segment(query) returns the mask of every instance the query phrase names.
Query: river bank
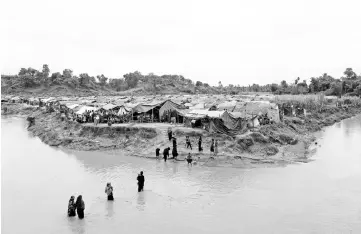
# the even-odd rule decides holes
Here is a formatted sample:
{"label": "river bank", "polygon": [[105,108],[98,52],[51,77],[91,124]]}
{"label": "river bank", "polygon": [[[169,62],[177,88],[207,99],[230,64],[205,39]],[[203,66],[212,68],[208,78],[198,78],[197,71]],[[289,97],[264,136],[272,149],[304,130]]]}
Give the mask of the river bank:
{"label": "river bank", "polygon": [[[24,104],[2,104],[2,112],[6,109],[5,115],[11,116],[16,115],[29,116],[35,119],[35,123],[28,127],[28,131],[48,145],[66,149],[86,151],[107,151],[127,155],[150,158],[155,158],[155,150],[158,146],[162,150],[167,147],[173,147],[167,138],[166,131],[171,126],[177,138],[178,160],[183,160],[189,152],[205,165],[212,166],[249,167],[280,165],[301,162],[308,162],[310,158],[310,146],[315,140],[314,133],[337,122],[361,113],[361,107],[351,106],[347,108],[328,107],[319,112],[310,113],[305,117],[285,117],[282,123],[261,126],[251,130],[244,134],[233,137],[217,134],[211,134],[203,130],[158,123],[138,124],[118,124],[110,127],[104,124],[96,126],[92,124],[80,124],[76,122],[61,119],[59,113],[47,113],[44,109]],[[210,144],[212,137],[219,140],[219,155],[214,159],[210,157]],[[190,136],[194,150],[186,149],[185,144],[185,135]],[[200,135],[203,139],[203,152],[199,154],[197,144]]]}

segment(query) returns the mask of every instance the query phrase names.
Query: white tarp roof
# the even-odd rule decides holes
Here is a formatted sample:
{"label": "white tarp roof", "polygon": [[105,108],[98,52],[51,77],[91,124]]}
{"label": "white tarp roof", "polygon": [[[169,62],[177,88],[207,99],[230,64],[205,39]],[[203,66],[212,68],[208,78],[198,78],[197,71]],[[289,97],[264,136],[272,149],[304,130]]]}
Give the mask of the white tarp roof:
{"label": "white tarp roof", "polygon": [[79,106],[79,104],[72,103],[68,103],[64,105],[70,109],[73,109]]}
{"label": "white tarp roof", "polygon": [[96,107],[86,106],[81,106],[80,109],[75,113],[78,114],[83,114],[87,111],[91,111],[94,110],[94,111],[98,109]]}
{"label": "white tarp roof", "polygon": [[220,118],[224,112],[225,111],[217,111],[199,110],[191,110],[190,112],[185,115],[185,117],[192,118],[196,118],[207,117],[207,116],[211,118]]}

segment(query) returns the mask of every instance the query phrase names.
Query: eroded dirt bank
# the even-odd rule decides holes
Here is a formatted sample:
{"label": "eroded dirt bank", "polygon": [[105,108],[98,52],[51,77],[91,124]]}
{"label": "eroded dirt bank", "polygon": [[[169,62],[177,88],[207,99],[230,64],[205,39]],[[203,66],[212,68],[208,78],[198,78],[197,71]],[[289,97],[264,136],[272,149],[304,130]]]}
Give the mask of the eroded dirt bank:
{"label": "eroded dirt bank", "polygon": [[[349,118],[361,113],[361,107],[351,107],[347,109],[332,107],[328,107],[320,113],[311,113],[306,117],[285,117],[283,123],[262,126],[246,133],[233,138],[225,135],[211,134],[203,130],[186,128],[181,126],[173,127],[173,131],[177,137],[178,159],[182,161],[189,152],[194,156],[199,157],[198,161],[208,166],[215,166],[252,167],[260,165],[280,165],[298,162],[305,162],[309,160],[308,148],[316,138],[312,135],[323,127],[331,125],[343,119]],[[153,124],[142,124],[114,125],[110,127],[104,124],[96,126],[89,124],[81,124],[72,121],[62,120],[59,113],[48,113],[43,109],[22,104],[3,104],[2,109],[2,115],[19,115],[34,118],[35,122],[27,128],[33,135],[38,137],[45,143],[51,146],[77,150],[112,151],[121,154],[143,157],[155,158],[155,150],[158,146],[162,150],[167,147],[173,148],[166,135],[166,129],[171,125]],[[219,157],[210,160],[210,142],[212,137],[219,140]],[[185,149],[185,135],[191,136],[193,150]],[[199,154],[197,144],[200,134],[203,138],[203,152]],[[6,113],[3,112],[6,106]]]}

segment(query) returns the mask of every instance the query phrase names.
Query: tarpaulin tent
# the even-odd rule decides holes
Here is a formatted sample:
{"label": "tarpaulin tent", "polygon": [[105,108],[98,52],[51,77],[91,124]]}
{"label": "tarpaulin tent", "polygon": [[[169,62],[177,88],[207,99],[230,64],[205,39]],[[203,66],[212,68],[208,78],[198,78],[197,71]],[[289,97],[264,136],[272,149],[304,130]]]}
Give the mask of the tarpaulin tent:
{"label": "tarpaulin tent", "polygon": [[79,104],[71,103],[66,103],[65,106],[70,109],[72,110],[79,106]]}
{"label": "tarpaulin tent", "polygon": [[235,110],[237,112],[241,112],[245,113],[249,115],[262,115],[266,114],[276,122],[280,122],[279,112],[278,105],[267,101],[249,101],[251,102],[237,103]]}
{"label": "tarpaulin tent", "polygon": [[131,108],[128,108],[124,106],[121,106],[119,109],[118,113],[116,113],[120,116],[126,115],[131,112]]}
{"label": "tarpaulin tent", "polygon": [[215,119],[210,119],[209,126],[209,132],[212,133],[217,133],[221,134],[232,135],[232,136],[242,134],[247,131],[247,129],[245,123],[240,119],[237,120],[232,128],[228,128],[224,123],[222,119],[214,118]]}
{"label": "tarpaulin tent", "polygon": [[144,113],[145,113],[157,107],[163,106],[164,102],[155,102],[157,103],[141,104],[140,104],[136,106],[133,108],[133,112]]}
{"label": "tarpaulin tent", "polygon": [[235,109],[237,102],[238,101],[228,101],[230,102],[225,102],[218,104],[217,109],[218,110],[223,110],[227,109],[229,111],[233,111]]}
{"label": "tarpaulin tent", "polygon": [[243,129],[247,124],[247,119],[243,117],[236,117],[231,113],[227,111],[226,111],[222,114],[221,119],[222,119],[225,126],[229,129],[234,130],[239,129]]}
{"label": "tarpaulin tent", "polygon": [[182,106],[173,102],[173,101],[167,100],[161,107],[159,111],[159,118],[160,120],[162,115],[163,117],[164,112],[167,111],[175,111],[182,115],[182,113],[178,111],[183,108],[181,107]]}
{"label": "tarpaulin tent", "polygon": [[110,103],[104,105],[100,108],[106,110],[111,110],[116,108],[120,106],[118,106],[114,105]]}
{"label": "tarpaulin tent", "polygon": [[81,106],[80,109],[75,113],[78,114],[83,114],[87,111],[91,111],[94,110],[94,111],[98,109],[96,107],[86,106]]}

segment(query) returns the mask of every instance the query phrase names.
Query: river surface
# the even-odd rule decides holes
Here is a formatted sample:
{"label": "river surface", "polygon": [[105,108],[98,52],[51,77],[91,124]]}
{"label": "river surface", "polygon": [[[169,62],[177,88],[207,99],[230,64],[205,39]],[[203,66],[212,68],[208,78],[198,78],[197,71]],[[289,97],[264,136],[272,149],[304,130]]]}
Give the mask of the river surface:
{"label": "river surface", "polygon": [[[1,164],[2,174],[1,211],[2,233],[26,234],[74,233],[101,234],[114,233],[170,233],[174,234],[211,233],[273,233],[277,234],[306,233],[361,233],[361,116],[344,121],[326,129],[319,134],[317,150],[311,162],[291,165],[277,168],[256,168],[252,169],[205,167],[198,165],[189,168],[185,162],[167,162],[95,152],[67,152],[45,145],[37,138],[32,137],[26,130],[26,122],[18,118],[1,119]],[[66,217],[67,205],[70,195],[83,195],[86,207],[84,220]],[[136,184],[136,175],[143,169],[146,179],[144,192],[138,194]],[[115,202],[107,202],[104,191],[106,182],[111,182],[114,188]]]}

